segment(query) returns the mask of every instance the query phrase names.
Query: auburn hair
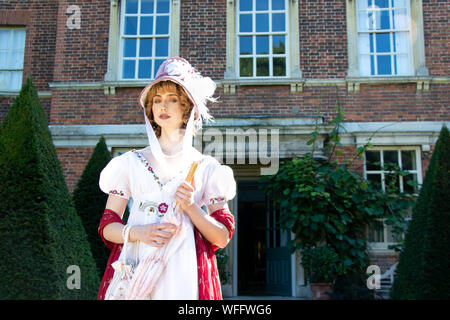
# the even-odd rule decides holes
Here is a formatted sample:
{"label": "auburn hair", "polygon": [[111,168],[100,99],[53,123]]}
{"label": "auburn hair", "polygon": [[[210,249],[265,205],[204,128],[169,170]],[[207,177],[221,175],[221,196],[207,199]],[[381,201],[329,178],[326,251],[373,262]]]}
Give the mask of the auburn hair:
{"label": "auburn hair", "polygon": [[148,92],[146,101],[145,106],[145,113],[156,134],[157,138],[159,138],[161,134],[161,127],[155,122],[152,110],[153,102],[153,98],[158,92],[162,93],[169,92],[176,92],[179,97],[183,112],[183,117],[182,115],[183,122],[180,128],[185,129],[191,113],[193,107],[193,103],[184,90],[180,85],[169,80],[159,82],[153,86],[151,88]]}

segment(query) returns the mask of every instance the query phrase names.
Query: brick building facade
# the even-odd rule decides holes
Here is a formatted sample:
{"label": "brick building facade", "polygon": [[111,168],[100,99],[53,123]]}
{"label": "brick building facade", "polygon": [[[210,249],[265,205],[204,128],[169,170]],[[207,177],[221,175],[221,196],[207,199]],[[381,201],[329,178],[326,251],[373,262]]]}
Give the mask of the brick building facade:
{"label": "brick building facade", "polygon": [[[317,119],[325,130],[338,104],[344,108],[346,115],[342,137],[344,154],[351,155],[372,136],[373,150],[370,156],[381,158],[410,159],[411,169],[418,182],[422,181],[442,124],[450,125],[449,2],[436,0],[364,1],[360,0],[318,1],[292,0],[215,0],[197,1],[175,0],[7,0],[0,2],[1,65],[0,70],[0,120],[5,116],[26,76],[32,76],[48,119],[69,189],[73,190],[99,138],[103,135],[113,154],[147,145],[143,116],[137,102],[140,91],[150,80],[161,60],[170,56],[183,56],[203,74],[217,81],[219,101],[209,107],[217,122],[204,127],[222,132],[227,129],[240,130],[249,135],[260,134],[262,129],[278,129],[280,159],[302,154],[309,150],[306,143]],[[230,258],[231,281],[225,289],[228,295],[257,294],[268,293],[308,298],[309,290],[297,254],[278,262],[269,257],[267,249],[271,247],[267,234],[275,229],[267,217],[266,199],[253,191],[262,161],[250,161],[249,149],[227,162],[234,170],[239,193],[230,205],[240,226],[254,225],[239,232],[227,248]],[[387,249],[389,234],[386,225],[372,233],[371,256],[384,272],[396,261],[396,254]],[[359,168],[364,177],[376,179],[383,174],[361,162]],[[195,145],[207,149],[208,135],[199,135]],[[243,234],[260,230],[267,232],[249,239]],[[278,239],[272,249],[281,248],[284,236],[277,233]],[[273,278],[269,273],[279,267],[283,276]],[[261,213],[260,217],[244,215],[246,209]],[[315,114],[319,107],[324,117],[319,119]],[[269,281],[275,281],[272,290],[266,290]],[[244,264],[257,266],[251,270],[244,269]],[[252,242],[246,247],[243,240]]]}

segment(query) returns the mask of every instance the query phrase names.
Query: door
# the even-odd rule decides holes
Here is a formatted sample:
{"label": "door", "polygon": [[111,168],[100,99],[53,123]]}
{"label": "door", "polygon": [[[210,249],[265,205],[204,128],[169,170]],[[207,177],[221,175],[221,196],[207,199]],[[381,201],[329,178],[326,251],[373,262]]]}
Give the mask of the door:
{"label": "door", "polygon": [[280,228],[279,222],[280,212],[278,207],[274,205],[272,199],[268,198],[267,200],[266,229],[266,264],[267,269],[266,276],[266,293],[275,295],[290,296],[291,294],[291,254],[287,246],[289,232]]}
{"label": "door", "polygon": [[274,295],[291,296],[291,255],[287,246],[288,232],[281,230],[278,223],[279,215],[272,204],[272,200],[267,198],[260,184],[255,181],[239,181],[238,186],[238,221],[237,226],[238,238],[238,271],[238,283],[237,287],[238,295],[248,295],[252,296],[267,295]]}
{"label": "door", "polygon": [[238,221],[237,226],[238,238],[238,263],[237,267],[238,275],[238,285],[237,287],[238,295],[255,296],[265,295],[266,269],[265,247],[266,243],[266,199],[263,190],[259,189],[257,182],[251,181],[240,181],[238,184]]}

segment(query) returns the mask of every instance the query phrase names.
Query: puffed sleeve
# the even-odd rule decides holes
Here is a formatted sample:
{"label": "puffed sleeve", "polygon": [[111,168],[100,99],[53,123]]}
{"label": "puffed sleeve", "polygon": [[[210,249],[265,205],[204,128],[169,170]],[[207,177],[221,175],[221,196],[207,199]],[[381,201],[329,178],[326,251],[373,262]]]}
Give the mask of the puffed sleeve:
{"label": "puffed sleeve", "polygon": [[118,196],[122,198],[129,199],[131,194],[130,190],[129,181],[129,167],[127,159],[127,154],[124,154],[113,158],[102,171],[100,174],[99,182],[99,186],[102,191],[108,194],[112,194]]}
{"label": "puffed sleeve", "polygon": [[217,162],[210,165],[206,171],[206,175],[205,177],[206,181],[204,187],[202,200],[205,205],[209,205],[228,201],[234,198],[236,194],[236,183],[232,169],[229,166],[223,165]]}

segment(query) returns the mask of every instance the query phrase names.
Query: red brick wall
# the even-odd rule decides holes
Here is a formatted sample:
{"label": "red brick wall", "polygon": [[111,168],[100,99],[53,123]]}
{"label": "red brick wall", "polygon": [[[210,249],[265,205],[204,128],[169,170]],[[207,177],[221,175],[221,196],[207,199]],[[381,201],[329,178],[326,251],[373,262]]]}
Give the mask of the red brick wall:
{"label": "red brick wall", "polygon": [[[53,81],[59,81],[81,82],[88,81],[103,81],[107,68],[109,29],[109,19],[110,1],[72,0],[60,0],[57,14],[58,22],[58,27],[56,37],[56,53],[54,63],[54,68]],[[80,29],[70,29],[66,27],[67,19],[71,16],[65,12],[70,5],[75,5],[79,6],[81,13],[81,20]]]}
{"label": "red brick wall", "polygon": [[342,154],[340,155],[335,155],[331,158],[339,163],[346,164],[347,164],[352,171],[356,172],[362,176],[364,171],[363,163],[364,165],[364,163],[362,158],[360,158],[356,157],[356,146],[343,146],[341,147],[336,147],[335,151],[336,150],[338,151]]}
{"label": "red brick wall", "polygon": [[58,158],[61,163],[66,180],[67,185],[70,192],[72,193],[75,188],[78,181],[94,150],[94,148],[57,148],[57,154]]}
{"label": "red brick wall", "polygon": [[422,0],[423,6],[424,34],[425,47],[426,65],[431,75],[449,76],[450,72],[450,50],[449,46],[450,40],[449,24],[450,2],[448,1],[432,0]]}
{"label": "red brick wall", "polygon": [[116,95],[104,95],[103,89],[80,90],[54,90],[52,94],[51,121],[51,125],[70,125],[79,124],[83,125],[94,124],[144,124],[144,117],[142,109],[138,106],[138,96],[141,89],[126,88],[116,90]]}
{"label": "red brick wall", "polygon": [[300,65],[303,77],[308,78],[345,78],[348,67],[346,21],[346,6],[345,1],[334,1],[320,0],[316,1],[300,0],[298,2],[299,11]]}
{"label": "red brick wall", "polygon": [[222,79],[225,71],[226,61],[226,1],[208,0],[201,1],[191,0],[180,1],[180,14],[181,18],[180,25],[180,56],[187,58],[202,74],[209,76],[215,80]]}

